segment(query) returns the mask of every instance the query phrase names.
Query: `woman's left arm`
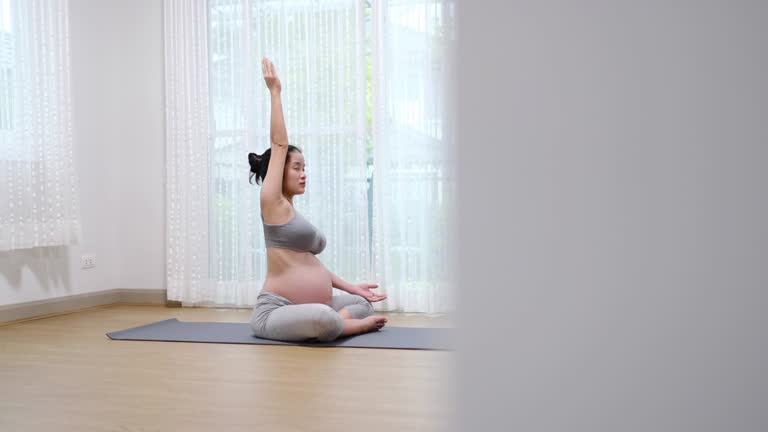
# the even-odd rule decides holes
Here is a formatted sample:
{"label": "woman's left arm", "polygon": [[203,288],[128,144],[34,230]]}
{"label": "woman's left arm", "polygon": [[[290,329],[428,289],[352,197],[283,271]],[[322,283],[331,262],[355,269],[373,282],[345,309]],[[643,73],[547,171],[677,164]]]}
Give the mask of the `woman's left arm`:
{"label": "woman's left arm", "polygon": [[370,302],[375,302],[383,300],[387,298],[387,296],[372,292],[371,289],[379,288],[377,284],[362,283],[360,284],[351,284],[345,281],[333,273],[329,271],[332,278],[332,286],[354,295],[358,295],[364,298]]}
{"label": "woman's left arm", "polygon": [[353,292],[349,290],[354,290],[354,286],[333,273],[329,271],[332,277],[332,286],[339,289],[349,293]]}

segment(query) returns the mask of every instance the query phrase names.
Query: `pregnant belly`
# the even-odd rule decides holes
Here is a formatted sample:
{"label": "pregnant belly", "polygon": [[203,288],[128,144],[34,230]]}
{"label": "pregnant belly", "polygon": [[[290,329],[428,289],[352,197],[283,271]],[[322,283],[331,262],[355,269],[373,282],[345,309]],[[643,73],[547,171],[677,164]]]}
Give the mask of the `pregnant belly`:
{"label": "pregnant belly", "polygon": [[271,274],[267,276],[264,285],[263,290],[279,295],[286,298],[295,304],[317,303],[330,304],[332,293],[332,286],[331,275],[323,265],[293,265],[289,268],[284,270],[278,275]]}

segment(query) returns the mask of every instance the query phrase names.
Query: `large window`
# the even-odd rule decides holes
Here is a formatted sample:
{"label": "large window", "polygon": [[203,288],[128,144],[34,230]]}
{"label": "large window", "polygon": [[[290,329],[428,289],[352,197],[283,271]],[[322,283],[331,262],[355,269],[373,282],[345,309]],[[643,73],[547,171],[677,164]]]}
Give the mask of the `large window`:
{"label": "large window", "polygon": [[[448,79],[450,72],[449,43],[454,12],[452,2],[444,0],[289,0],[208,0],[208,53],[210,144],[209,270],[215,280],[228,281],[263,277],[266,267],[266,251],[262,241],[257,192],[242,185],[247,179],[247,152],[261,152],[269,148],[270,118],[269,97],[262,78],[260,63],[263,55],[272,59],[283,84],[282,101],[290,143],[302,148],[307,162],[308,191],[294,203],[333,240],[319,257],[343,277],[387,279],[388,283],[416,293],[399,296],[407,301],[395,308],[413,310],[442,309],[422,306],[427,286],[436,293],[446,282],[447,249],[450,146]],[[387,275],[372,275],[372,266]]]}

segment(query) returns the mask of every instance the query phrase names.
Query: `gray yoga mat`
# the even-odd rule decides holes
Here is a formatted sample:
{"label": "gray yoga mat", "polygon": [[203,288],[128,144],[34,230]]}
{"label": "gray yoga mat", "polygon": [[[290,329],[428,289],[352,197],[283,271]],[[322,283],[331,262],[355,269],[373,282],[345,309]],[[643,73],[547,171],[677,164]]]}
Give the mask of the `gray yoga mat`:
{"label": "gray yoga mat", "polygon": [[109,339],[118,340],[217,343],[283,345],[319,347],[343,347],[433,350],[454,350],[452,343],[453,329],[445,328],[385,327],[379,331],[339,338],[330,342],[287,342],[264,339],[253,336],[248,323],[208,322],[184,322],[174,318],[124,330],[107,333]]}

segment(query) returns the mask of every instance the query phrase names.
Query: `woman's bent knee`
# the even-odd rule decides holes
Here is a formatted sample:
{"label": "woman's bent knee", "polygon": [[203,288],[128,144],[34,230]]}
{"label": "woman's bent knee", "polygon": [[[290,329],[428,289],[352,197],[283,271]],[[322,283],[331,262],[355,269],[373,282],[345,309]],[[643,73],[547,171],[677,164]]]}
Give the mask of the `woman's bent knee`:
{"label": "woman's bent knee", "polygon": [[357,301],[353,304],[346,307],[352,318],[357,319],[361,319],[365,318],[374,314],[374,310],[373,306],[369,301],[364,298],[360,296],[354,296],[357,297]]}
{"label": "woman's bent knee", "polygon": [[329,307],[325,307],[320,310],[315,318],[316,332],[316,337],[318,341],[330,341],[336,339],[343,331],[343,320],[339,314],[336,311]]}

